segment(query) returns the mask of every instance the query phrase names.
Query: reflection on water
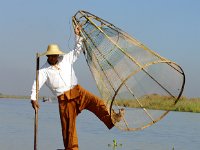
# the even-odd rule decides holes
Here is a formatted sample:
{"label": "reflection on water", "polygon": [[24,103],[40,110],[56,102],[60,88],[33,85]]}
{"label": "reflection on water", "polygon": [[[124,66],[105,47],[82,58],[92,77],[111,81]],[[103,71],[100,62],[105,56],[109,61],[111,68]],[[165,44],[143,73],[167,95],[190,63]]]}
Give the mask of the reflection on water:
{"label": "reflection on water", "polygon": [[[78,116],[77,123],[77,127],[79,138],[79,144],[80,150],[88,150],[92,149],[99,150],[170,150],[174,147],[175,150],[199,150],[200,144],[200,114],[194,113],[187,113],[171,112],[162,120],[150,127],[141,131],[131,132],[122,132],[115,128],[108,130],[104,124],[100,121],[91,113],[85,110]],[[29,150],[33,149],[33,128],[34,112],[31,107],[29,100],[20,100],[0,99],[0,149],[5,150]],[[55,150],[59,148],[63,148],[59,116],[57,103],[44,103],[40,102],[41,106],[39,113],[38,149],[43,150]],[[113,146],[113,140],[116,140],[119,146]]]}

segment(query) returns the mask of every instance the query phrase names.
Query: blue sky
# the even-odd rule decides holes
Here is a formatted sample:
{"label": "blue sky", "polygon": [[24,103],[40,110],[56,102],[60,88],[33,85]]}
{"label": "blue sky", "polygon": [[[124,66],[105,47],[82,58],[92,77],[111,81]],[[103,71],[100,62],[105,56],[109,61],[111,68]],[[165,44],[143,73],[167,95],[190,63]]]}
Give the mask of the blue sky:
{"label": "blue sky", "polygon": [[[35,56],[36,52],[41,52],[45,51],[49,43],[56,43],[66,52],[73,47],[73,42],[71,22],[71,17],[79,10],[86,10],[112,23],[128,33],[153,50],[160,54],[160,55],[178,63],[184,69],[186,76],[186,86],[183,94],[188,97],[200,97],[200,92],[199,88],[200,82],[200,45],[200,0],[145,0],[103,0],[99,1],[83,0],[80,1],[76,0],[66,1],[68,0],[61,0],[57,1],[53,0],[0,0],[0,40],[1,50],[0,61],[0,93],[20,95],[29,95],[33,81],[35,77]],[[74,66],[79,79],[79,83],[96,94],[96,87],[85,61],[83,54]],[[44,88],[40,91],[42,95],[47,95],[51,93]],[[45,58],[42,58],[41,63],[45,62]]]}

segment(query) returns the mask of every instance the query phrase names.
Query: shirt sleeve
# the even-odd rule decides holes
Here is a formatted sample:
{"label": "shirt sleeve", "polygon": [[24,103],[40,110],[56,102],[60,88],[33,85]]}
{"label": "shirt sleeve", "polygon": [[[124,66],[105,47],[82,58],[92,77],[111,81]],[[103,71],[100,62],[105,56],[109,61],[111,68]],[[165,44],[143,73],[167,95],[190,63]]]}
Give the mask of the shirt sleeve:
{"label": "shirt sleeve", "polygon": [[[42,86],[43,86],[47,79],[47,76],[44,70],[42,69],[40,69],[39,72],[38,81],[39,79],[39,89],[38,89],[39,91]],[[32,86],[31,95],[31,100],[36,100],[36,80],[34,80],[34,82]]]}
{"label": "shirt sleeve", "polygon": [[75,62],[80,54],[83,50],[83,43],[82,42],[83,38],[77,35],[75,37],[75,46],[73,50],[68,53],[70,60],[71,63]]}

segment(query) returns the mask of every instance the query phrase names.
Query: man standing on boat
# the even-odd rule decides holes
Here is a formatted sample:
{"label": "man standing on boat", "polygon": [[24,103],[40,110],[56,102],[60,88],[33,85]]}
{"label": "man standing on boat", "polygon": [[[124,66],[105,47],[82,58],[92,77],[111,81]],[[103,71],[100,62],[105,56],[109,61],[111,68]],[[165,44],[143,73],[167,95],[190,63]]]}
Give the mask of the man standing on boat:
{"label": "man standing on boat", "polygon": [[[75,49],[66,54],[59,49],[58,45],[54,44],[48,45],[47,51],[43,55],[47,55],[47,62],[40,68],[39,73],[39,90],[45,83],[56,97],[57,96],[59,104],[60,119],[61,121],[63,139],[65,150],[78,150],[78,139],[76,131],[76,118],[79,113],[84,109],[86,109],[92,112],[110,129],[114,126],[113,122],[114,123],[121,120],[124,112],[123,110],[119,110],[119,113],[113,113],[112,115],[116,119],[112,120],[111,117],[103,100],[94,95],[79,85],[73,68],[73,64],[77,59],[80,54],[83,50],[82,45],[82,37],[80,37],[80,29],[78,26],[75,30],[76,38]],[[32,87],[31,100],[31,104],[34,109],[39,109],[39,105],[36,99],[36,82],[35,80]]]}

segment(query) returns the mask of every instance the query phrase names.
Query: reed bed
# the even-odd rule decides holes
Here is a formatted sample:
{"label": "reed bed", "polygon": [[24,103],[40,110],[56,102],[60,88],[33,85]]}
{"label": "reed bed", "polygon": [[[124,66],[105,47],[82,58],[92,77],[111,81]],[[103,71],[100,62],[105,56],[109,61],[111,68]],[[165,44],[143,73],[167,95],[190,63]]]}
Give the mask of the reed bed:
{"label": "reed bed", "polygon": [[[154,95],[147,96],[141,97],[143,98],[138,99],[142,106],[148,109],[163,110],[175,111],[186,112],[192,112],[199,113],[200,111],[200,98],[191,98],[181,97],[177,103],[175,105],[173,100],[166,96],[162,96],[154,94]],[[120,106],[128,107],[133,108],[141,108],[141,106],[136,99],[132,99],[134,100],[116,100],[115,103],[116,104]]]}

